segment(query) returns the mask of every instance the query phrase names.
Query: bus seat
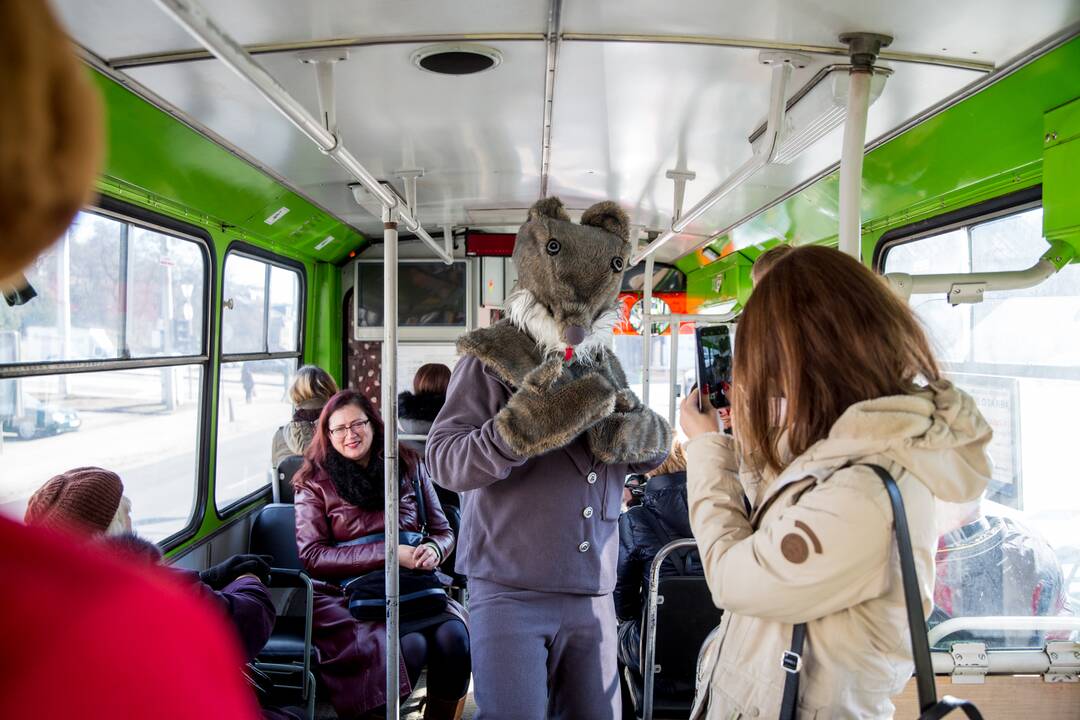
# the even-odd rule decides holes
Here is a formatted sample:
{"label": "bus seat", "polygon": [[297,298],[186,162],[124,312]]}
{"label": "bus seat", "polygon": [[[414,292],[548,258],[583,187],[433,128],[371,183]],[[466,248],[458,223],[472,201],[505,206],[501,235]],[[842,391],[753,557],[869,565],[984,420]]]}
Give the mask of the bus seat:
{"label": "bus seat", "polygon": [[[704,576],[672,575],[661,576],[655,590],[658,598],[656,625],[656,643],[655,666],[660,669],[655,675],[655,687],[653,701],[653,717],[688,717],[694,696],[696,664],[700,647],[709,633],[721,621],[722,611],[715,606]],[[644,677],[625,668],[625,677],[635,710],[635,717],[642,717],[645,704]],[[641,658],[644,665],[646,637],[649,629],[647,607],[643,613]]]}
{"label": "bus seat", "polygon": [[282,460],[277,467],[275,473],[275,480],[273,484],[273,497],[274,503],[281,503],[292,504],[294,500],[294,489],[292,485],[293,477],[303,464],[304,458],[300,455],[291,455]]}
{"label": "bus seat", "polygon": [[[312,667],[316,661],[312,645],[313,582],[303,570],[298,554],[295,536],[295,505],[275,503],[262,507],[252,523],[249,539],[249,552],[273,556],[270,586],[273,592],[278,615],[272,634],[256,660],[256,667],[274,678],[276,689],[297,691],[308,707],[308,717],[314,718],[315,679]],[[296,602],[303,598],[302,608],[298,608]],[[285,588],[285,593],[274,592]]]}

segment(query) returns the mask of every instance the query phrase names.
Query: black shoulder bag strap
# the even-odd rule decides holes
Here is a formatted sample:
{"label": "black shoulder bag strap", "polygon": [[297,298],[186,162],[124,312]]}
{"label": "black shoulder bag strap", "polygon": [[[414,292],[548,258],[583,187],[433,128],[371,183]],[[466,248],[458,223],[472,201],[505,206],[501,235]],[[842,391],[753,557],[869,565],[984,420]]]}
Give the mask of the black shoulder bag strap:
{"label": "black shoulder bag strap", "polygon": [[[884,484],[892,507],[897,545],[915,669],[920,711],[919,720],[938,720],[954,710],[961,709],[970,720],[982,720],[981,712],[969,701],[947,696],[938,701],[926,626],[919,589],[908,523],[901,494],[891,474],[881,466],[868,463],[864,465],[874,471]],[[798,624],[793,629],[791,649],[782,655],[782,664],[787,673],[780,716],[781,720],[794,720],[796,713],[799,674],[802,664],[802,653],[806,630],[806,624]]]}
{"label": "black shoulder bag strap", "polygon": [[426,504],[423,491],[422,482],[422,478],[426,473],[426,468],[422,460],[418,464],[412,480],[418,509],[418,513],[420,524],[420,533],[425,536],[427,535],[428,518],[426,510]]}

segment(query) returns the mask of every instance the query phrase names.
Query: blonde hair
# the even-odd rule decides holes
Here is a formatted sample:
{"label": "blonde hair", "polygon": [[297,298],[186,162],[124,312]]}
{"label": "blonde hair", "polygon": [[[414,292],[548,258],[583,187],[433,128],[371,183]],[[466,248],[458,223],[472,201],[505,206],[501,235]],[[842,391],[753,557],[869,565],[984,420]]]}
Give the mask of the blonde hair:
{"label": "blonde hair", "polygon": [[289,394],[292,404],[297,407],[310,400],[319,400],[324,405],[338,390],[336,382],[326,371],[316,365],[305,365],[298,370],[290,387]]}
{"label": "blonde hair", "polygon": [[687,470],[687,461],[683,447],[677,440],[675,440],[670,453],[663,463],[645,475],[649,478]]}
{"label": "blonde hair", "polygon": [[[782,470],[779,424],[791,455],[797,457],[826,436],[835,422],[853,403],[914,392],[917,378],[933,382],[941,376],[924,331],[909,308],[875,275],[855,259],[834,249],[816,245],[792,249],[773,265],[750,296],[739,323],[734,362],[733,427],[745,453],[774,471]],[[779,411],[780,398],[787,402],[783,412]]]}
{"label": "blonde hair", "polygon": [[4,87],[5,101],[0,117],[0,239],[0,280],[13,276],[62,234],[88,199],[103,156],[103,125],[100,99],[72,45],[43,0],[0,0],[0,28],[4,28],[0,47],[0,87]]}

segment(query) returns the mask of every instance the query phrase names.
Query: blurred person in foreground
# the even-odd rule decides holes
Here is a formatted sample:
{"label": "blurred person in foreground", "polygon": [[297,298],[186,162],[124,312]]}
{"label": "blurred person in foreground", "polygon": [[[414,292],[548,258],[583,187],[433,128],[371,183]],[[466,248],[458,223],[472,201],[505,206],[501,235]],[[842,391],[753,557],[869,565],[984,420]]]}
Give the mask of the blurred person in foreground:
{"label": "blurred person in foreground", "polygon": [[[242,720],[258,717],[256,705],[239,672],[240,651],[223,618],[164,573],[148,572],[84,544],[62,531],[26,527],[0,517],[0,573],[5,579],[0,611],[0,634],[8,648],[19,648],[0,680],[0,718],[101,718],[152,717],[164,720],[224,717]],[[17,282],[19,272],[62,234],[88,198],[102,158],[102,117],[99,99],[64,33],[42,0],[0,0],[0,82],[7,96],[0,112],[0,286]]]}

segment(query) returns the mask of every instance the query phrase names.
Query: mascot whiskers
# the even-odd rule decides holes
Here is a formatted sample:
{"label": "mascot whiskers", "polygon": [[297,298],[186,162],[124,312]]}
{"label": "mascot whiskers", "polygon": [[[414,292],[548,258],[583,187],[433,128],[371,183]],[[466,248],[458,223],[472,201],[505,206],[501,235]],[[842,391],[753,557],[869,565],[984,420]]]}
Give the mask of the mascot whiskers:
{"label": "mascot whiskers", "polygon": [[575,225],[556,197],[536,202],[518,233],[513,255],[518,271],[518,287],[507,302],[508,318],[492,326],[471,332],[458,341],[461,358],[452,375],[445,405],[429,433],[426,457],[438,484],[464,494],[458,566],[469,578],[474,685],[480,718],[615,718],[620,715],[613,599],[618,548],[617,524],[625,475],[654,468],[665,458],[672,434],[666,422],[637,399],[610,347],[616,302],[630,250],[628,216],[613,202],[600,202],[587,209]]}

